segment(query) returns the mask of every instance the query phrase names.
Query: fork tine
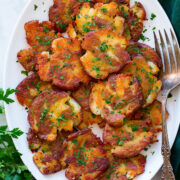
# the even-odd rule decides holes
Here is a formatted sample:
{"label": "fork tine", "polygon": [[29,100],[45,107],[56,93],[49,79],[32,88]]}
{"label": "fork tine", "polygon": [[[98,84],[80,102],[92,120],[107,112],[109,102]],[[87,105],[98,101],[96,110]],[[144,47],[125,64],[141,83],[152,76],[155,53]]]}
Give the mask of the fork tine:
{"label": "fork tine", "polygon": [[163,38],[161,33],[159,29],[159,32],[161,44],[163,55],[161,55],[162,59],[164,62],[164,68],[165,70],[164,69],[164,74],[169,74],[170,71],[168,58],[167,51]]}
{"label": "fork tine", "polygon": [[168,49],[169,56],[171,68],[171,72],[174,73],[178,72],[177,71],[177,66],[176,63],[177,65],[176,58],[174,58],[173,51],[170,41],[167,34],[166,30],[164,30],[165,35]]}
{"label": "fork tine", "polygon": [[170,29],[171,34],[174,48],[176,61],[177,63],[177,69],[179,73],[180,71],[180,58],[179,60],[180,56],[180,52],[177,41],[175,37],[173,31],[172,33],[172,29]]}
{"label": "fork tine", "polygon": [[[159,58],[160,56],[163,64],[163,69],[164,67],[164,61],[161,55],[160,47],[157,37],[156,33],[153,31],[155,44],[155,49],[157,53],[159,56]],[[159,76],[161,80],[163,75],[163,70],[161,70]],[[164,70],[165,72],[165,69]]]}
{"label": "fork tine", "polygon": [[155,47],[156,51],[157,52],[160,57],[161,55],[161,54],[158,41],[157,38],[156,33],[153,31],[155,43]]}

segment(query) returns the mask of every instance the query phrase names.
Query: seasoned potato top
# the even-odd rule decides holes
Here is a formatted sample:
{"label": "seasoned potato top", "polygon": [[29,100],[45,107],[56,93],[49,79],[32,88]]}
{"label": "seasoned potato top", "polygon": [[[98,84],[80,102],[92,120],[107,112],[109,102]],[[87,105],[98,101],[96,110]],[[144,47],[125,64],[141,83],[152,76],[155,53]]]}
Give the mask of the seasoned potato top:
{"label": "seasoned potato top", "polygon": [[[152,121],[152,131],[157,132],[161,131],[162,127],[161,128],[162,122],[162,110],[161,112],[162,105],[159,101],[155,100],[152,104],[144,108],[142,108],[136,112],[135,113],[131,119],[143,120],[147,119],[151,119]],[[166,117],[168,120],[169,115],[168,111],[166,109]]]}
{"label": "seasoned potato top", "polygon": [[81,33],[83,35],[91,31],[94,31],[100,29],[109,29],[118,34],[119,35],[121,35],[124,31],[124,27],[125,19],[117,14],[119,14],[119,11],[118,4],[114,2],[112,2],[107,4],[99,3],[95,4],[94,8],[90,6],[90,3],[84,3],[82,7],[80,8],[80,12],[77,16],[76,14],[76,21],[77,31]]}
{"label": "seasoned potato top", "polygon": [[50,7],[49,14],[49,20],[55,24],[55,27],[57,31],[61,32],[65,32],[66,28],[67,28],[68,24],[72,23],[75,18],[75,15],[79,13],[79,9],[82,3],[86,2],[86,0],[54,0],[54,3],[52,7]]}
{"label": "seasoned potato top", "polygon": [[125,123],[124,124],[121,128],[114,128],[106,124],[105,128],[103,132],[103,142],[111,145],[114,147],[111,149],[111,153],[115,156],[122,158],[126,158],[133,157],[139,154],[141,150],[143,150],[146,146],[152,142],[153,138],[153,134],[150,130],[151,124],[151,120],[144,120],[146,121],[138,120],[140,121],[136,120],[132,121],[132,120]]}
{"label": "seasoned potato top", "polygon": [[160,58],[156,52],[149,46],[145,44],[137,42],[138,43],[130,43],[132,44],[128,45],[127,50],[132,57],[134,57],[138,55],[142,55],[149,63],[151,62],[157,66],[155,66],[151,67],[153,68],[151,69],[156,71],[155,75],[156,74],[158,73],[157,67],[161,68],[162,66],[162,62]]}
{"label": "seasoned potato top", "polygon": [[62,155],[63,151],[62,153],[63,145],[62,147],[65,138],[64,138],[62,134],[58,134],[58,135],[55,141],[51,142],[47,142],[45,140],[41,145],[41,146],[37,152],[33,155],[33,160],[36,165],[42,174],[46,175],[54,173],[60,171],[63,167],[59,160]]}
{"label": "seasoned potato top", "polygon": [[129,54],[125,51],[126,45],[127,47],[128,42],[124,37],[116,35],[116,34],[111,31],[107,30],[100,30],[102,31],[91,32],[87,33],[84,40],[82,44],[82,48],[86,50],[86,54],[85,55],[81,57],[81,61],[86,72],[91,76],[96,79],[104,79],[111,73],[116,72],[123,68],[129,61],[130,59]]}
{"label": "seasoned potato top", "polygon": [[106,180],[110,179],[115,180],[131,180],[135,178],[138,175],[144,172],[145,171],[145,167],[146,159],[143,155],[139,154],[141,155],[136,156],[132,158],[123,159],[115,158],[110,159],[111,166],[109,166],[108,170],[104,173],[100,179],[101,180]]}
{"label": "seasoned potato top", "polygon": [[[90,105],[91,111],[95,114],[100,115],[105,118],[108,123],[112,126],[122,126],[123,124],[123,120],[132,113],[139,108],[140,108],[143,102],[143,98],[140,85],[138,81],[134,76],[125,74],[117,74],[119,75],[114,75],[109,78],[107,82],[103,83],[96,84],[93,88],[90,97]],[[101,98],[97,98],[96,95],[101,96]]]}
{"label": "seasoned potato top", "polygon": [[87,85],[81,85],[77,90],[72,92],[72,96],[81,106],[84,110],[89,111],[90,111],[89,104],[89,96],[91,91],[92,85],[93,87],[94,82],[91,82]]}
{"label": "seasoned potato top", "polygon": [[46,81],[52,82],[52,84],[62,89],[67,90],[72,90],[79,87],[81,83],[86,84],[90,81],[90,77],[85,73],[81,64],[80,59],[81,50],[79,41],[75,39],[67,38],[61,38],[53,41],[52,46],[53,52],[54,52],[50,57],[49,53],[45,52],[42,53],[37,56],[37,65],[38,73],[41,79],[41,80]]}
{"label": "seasoned potato top", "polygon": [[100,139],[95,136],[90,129],[86,129],[73,134],[68,137],[68,141],[64,143],[64,156],[62,159],[63,162],[65,160],[68,166],[68,167],[65,174],[68,179],[76,179],[74,178],[85,180],[83,179],[93,180],[99,177],[99,175],[103,173],[108,167],[109,162],[108,161],[106,157],[106,154],[101,142]]}
{"label": "seasoned potato top", "polygon": [[145,101],[144,105],[143,106],[145,107],[153,102],[156,98],[158,94],[161,89],[162,83],[161,81],[157,79],[157,77],[152,74],[158,74],[159,69],[154,63],[146,61],[142,56],[138,56],[134,58],[133,61],[126,65],[124,69],[120,72],[122,73],[129,74],[133,74],[137,78],[141,85],[143,94]]}
{"label": "seasoned potato top", "polygon": [[18,60],[24,68],[25,70],[29,71],[33,71],[35,70],[36,60],[36,54],[37,54],[35,50],[32,48],[28,48],[30,49],[24,49],[19,51],[17,55]]}
{"label": "seasoned potato top", "polygon": [[62,92],[58,92],[50,90],[51,91],[45,90],[34,100],[30,107],[28,117],[29,122],[32,129],[32,130],[36,132],[40,138],[49,141],[53,141],[56,139],[57,135],[57,130],[73,131],[73,126],[77,126],[81,121],[82,119],[81,108],[78,103],[67,94],[68,93]]}
{"label": "seasoned potato top", "polygon": [[36,73],[33,74],[27,77],[18,85],[16,89],[19,90],[16,92],[16,96],[18,100],[21,105],[29,107],[34,99],[43,91],[47,89],[52,89],[52,85],[49,83],[41,81],[39,77]]}
{"label": "seasoned potato top", "polygon": [[45,21],[41,23],[40,24],[38,20],[34,20],[36,21],[31,21],[26,23],[25,26],[26,36],[27,42],[30,46],[36,50],[36,52],[49,51],[51,48],[51,44],[52,40],[56,39],[59,35],[57,36],[54,30],[53,31],[54,25],[49,21]]}

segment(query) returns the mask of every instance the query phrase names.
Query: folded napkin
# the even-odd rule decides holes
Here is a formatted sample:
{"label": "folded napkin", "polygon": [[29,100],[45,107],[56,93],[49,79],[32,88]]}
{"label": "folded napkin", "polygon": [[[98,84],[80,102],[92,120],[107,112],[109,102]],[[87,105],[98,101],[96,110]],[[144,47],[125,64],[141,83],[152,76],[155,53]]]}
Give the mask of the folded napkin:
{"label": "folded napkin", "polygon": [[[178,39],[179,43],[180,41],[180,0],[159,0],[159,1],[163,7],[169,17],[170,20],[176,32]],[[176,139],[171,152],[171,161],[174,171],[175,175],[177,180],[180,180],[180,128],[179,130]],[[180,62],[180,59],[179,60]]]}

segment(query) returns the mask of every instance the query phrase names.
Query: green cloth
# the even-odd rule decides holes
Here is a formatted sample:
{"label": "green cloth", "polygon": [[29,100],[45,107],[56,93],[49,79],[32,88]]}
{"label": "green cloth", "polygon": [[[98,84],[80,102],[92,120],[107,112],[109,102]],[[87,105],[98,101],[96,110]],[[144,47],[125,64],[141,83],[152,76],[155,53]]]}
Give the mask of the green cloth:
{"label": "green cloth", "polygon": [[[165,10],[170,19],[173,26],[176,32],[179,41],[180,43],[180,0],[159,0],[159,1]],[[180,128],[179,131],[177,135],[176,139],[171,152],[171,161],[174,171],[175,175],[177,180],[180,180]]]}

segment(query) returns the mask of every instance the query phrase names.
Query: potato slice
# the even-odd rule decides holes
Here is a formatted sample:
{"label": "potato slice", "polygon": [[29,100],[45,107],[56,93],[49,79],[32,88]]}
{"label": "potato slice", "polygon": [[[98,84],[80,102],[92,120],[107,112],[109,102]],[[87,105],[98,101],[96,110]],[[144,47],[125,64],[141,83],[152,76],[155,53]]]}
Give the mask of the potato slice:
{"label": "potato slice", "polygon": [[91,82],[87,85],[81,85],[77,90],[72,92],[72,96],[81,106],[84,110],[89,111],[90,111],[89,104],[89,98],[92,86],[93,86],[94,82]]}
{"label": "potato slice", "polygon": [[48,89],[52,89],[52,85],[49,83],[41,81],[39,77],[36,73],[34,73],[27,77],[18,85],[16,89],[19,90],[16,92],[16,96],[19,102],[22,106],[25,106],[30,107],[31,104],[34,99],[43,91]]}
{"label": "potato slice", "polygon": [[68,166],[66,170],[65,174],[68,179],[76,179],[74,178],[81,179],[86,179],[93,180],[97,178],[107,169],[109,164],[106,155],[104,148],[103,148],[101,140],[94,135],[90,129],[86,129],[73,134],[68,137],[68,141],[64,143],[64,156],[61,160],[66,162]]}
{"label": "potato slice", "polygon": [[19,51],[17,55],[18,60],[24,68],[25,70],[29,71],[33,71],[35,70],[36,60],[36,53],[34,49],[32,48],[28,48],[30,49],[24,49]]}
{"label": "potato slice", "polygon": [[142,55],[149,63],[151,62],[157,66],[151,67],[157,72],[160,70],[156,71],[157,67],[160,68],[162,67],[162,62],[160,58],[156,52],[149,46],[145,44],[137,42],[138,43],[131,43],[127,48],[127,50],[132,57],[134,57],[138,55]]}
{"label": "potato slice", "polygon": [[57,31],[61,32],[65,32],[67,28],[68,24],[71,24],[75,18],[75,15],[79,13],[79,9],[82,3],[87,2],[84,0],[64,0],[58,1],[60,0],[54,0],[54,2],[53,6],[50,7],[49,14],[49,20],[55,24],[55,27]]}
{"label": "potato slice", "polygon": [[50,90],[44,90],[33,102],[29,110],[28,116],[28,120],[33,131],[36,132],[41,139],[49,141],[53,141],[56,139],[57,135],[57,130],[62,131],[62,130],[69,131],[73,131],[73,126],[78,126],[80,123],[82,119],[82,115],[81,108],[78,103],[67,94],[68,93],[62,92],[58,92]]}
{"label": "potato slice", "polygon": [[56,35],[54,29],[53,31],[54,25],[49,21],[44,21],[41,23],[37,20],[33,21],[30,21],[25,24],[25,28],[26,34],[27,43],[37,52],[48,51],[50,51],[51,47],[51,44],[52,40],[56,39],[56,38],[61,36],[60,34]]}
{"label": "potato slice", "polygon": [[80,10],[79,14],[76,16],[76,20],[75,20],[78,32],[79,32],[83,35],[91,31],[95,31],[99,29],[109,29],[114,32],[118,35],[121,35],[124,31],[124,25],[125,21],[123,17],[119,16],[119,11],[118,4],[114,2],[111,2],[107,4],[99,3],[95,4],[94,7],[91,7],[90,3],[84,3]]}
{"label": "potato slice", "polygon": [[141,91],[141,87],[138,81],[133,75],[123,74],[117,74],[119,75],[114,75],[109,78],[107,82],[103,83],[103,82],[99,83],[93,87],[90,97],[90,107],[92,112],[97,115],[101,115],[102,117],[106,119],[107,123],[112,126],[119,127],[123,125],[123,122],[126,117],[130,115],[135,111],[140,108],[143,102],[143,96]]}
{"label": "potato slice", "polygon": [[141,150],[142,150],[149,144],[153,141],[154,134],[150,131],[151,124],[151,120],[144,120],[146,121],[139,120],[140,121],[136,120],[132,121],[129,121],[125,123],[124,124],[121,128],[116,128],[110,127],[107,123],[103,132],[103,141],[105,144],[109,144],[113,146],[112,150],[111,148],[111,153],[115,156],[121,158],[128,158],[133,157],[139,154]]}
{"label": "potato slice", "polygon": [[62,147],[64,139],[64,138],[61,134],[59,135],[58,135],[55,141],[50,143],[48,142],[43,142],[40,149],[33,155],[33,160],[36,165],[42,174],[46,175],[54,173],[59,171],[63,168],[59,160],[62,154]]}
{"label": "potato slice", "polygon": [[101,180],[110,180],[108,179],[115,180],[130,180],[134,179],[137,175],[142,174],[145,170],[146,158],[142,155],[140,154],[136,156],[131,158],[126,159],[122,159],[114,158],[110,159],[110,164],[111,164],[108,169],[103,175],[100,179]]}
{"label": "potato slice", "polygon": [[101,127],[101,125],[104,121],[105,120],[100,117],[102,116],[98,116],[88,111],[82,110],[83,118],[82,122],[78,125],[78,128],[81,129],[85,129],[89,127],[90,125],[95,124],[95,123],[100,125]]}
{"label": "potato slice", "polygon": [[[162,113],[161,109],[162,105],[159,101],[155,100],[152,104],[146,107],[141,109],[136,112],[135,113],[131,119],[143,120],[148,119],[152,119],[152,131],[156,133],[157,132],[161,131],[162,127]],[[169,118],[169,114],[167,110],[166,111],[166,116],[167,120]]]}
{"label": "potato slice", "polygon": [[157,77],[152,74],[158,74],[159,69],[156,65],[148,62],[141,56],[138,56],[134,58],[132,62],[131,62],[127,65],[125,67],[121,72],[122,73],[127,74],[132,74],[137,77],[138,80],[141,85],[143,94],[145,101],[143,107],[145,107],[152,103],[156,98],[161,89],[162,83],[161,81],[157,79]]}
{"label": "potato slice", "polygon": [[134,41],[138,41],[141,34],[143,30],[143,23],[146,18],[146,12],[143,6],[140,2],[136,2],[134,6],[130,8],[130,16],[129,16],[127,21],[128,23],[128,27],[130,32],[131,38]]}
{"label": "potato slice", "polygon": [[46,81],[52,82],[52,84],[62,89],[67,90],[73,90],[79,87],[81,83],[85,84],[89,84],[90,78],[84,71],[79,58],[81,53],[80,43],[77,39],[65,38],[61,38],[53,41],[52,46],[53,52],[54,52],[51,56],[46,52],[40,53],[37,57],[37,65],[38,73],[41,79],[41,80]]}
{"label": "potato slice", "polygon": [[80,58],[83,66],[84,67],[86,72],[91,76],[96,79],[105,79],[110,73],[117,72],[125,66],[130,60],[129,54],[125,51],[126,45],[127,47],[128,42],[125,38],[121,36],[117,36],[116,34],[111,31],[107,30],[100,30],[102,31],[91,32],[86,34],[85,39],[82,44],[82,48],[86,50],[86,54]]}

